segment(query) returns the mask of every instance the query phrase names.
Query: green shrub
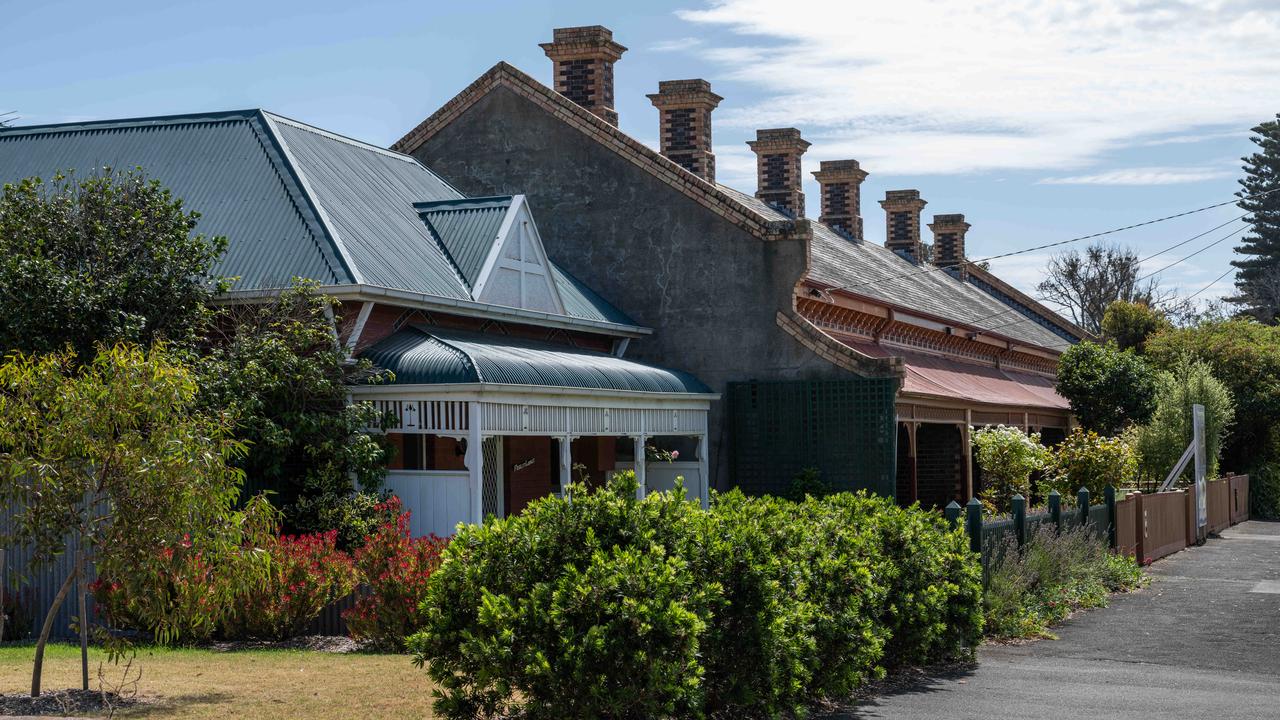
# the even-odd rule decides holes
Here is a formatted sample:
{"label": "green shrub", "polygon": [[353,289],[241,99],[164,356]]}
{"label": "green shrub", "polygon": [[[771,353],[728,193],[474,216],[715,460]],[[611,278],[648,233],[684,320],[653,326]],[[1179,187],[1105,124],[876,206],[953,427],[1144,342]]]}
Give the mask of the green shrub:
{"label": "green shrub", "polygon": [[308,623],[317,618],[326,606],[349,595],[356,587],[356,574],[351,558],[336,547],[337,530],[324,533],[280,537],[264,548],[271,557],[263,579],[243,588],[236,597],[231,612],[222,629],[223,637],[231,639],[256,638],[281,640],[300,635]]}
{"label": "green shrub", "polygon": [[1136,480],[1137,466],[1137,457],[1131,444],[1123,437],[1103,437],[1094,432],[1077,427],[1054,450],[1046,470],[1044,484],[1047,490],[1056,490],[1065,498],[1073,498],[1081,487],[1087,488],[1093,499],[1101,498],[1107,485],[1117,488],[1131,487]]}
{"label": "green shrub", "polygon": [[1272,463],[1259,466],[1250,473],[1249,484],[1249,509],[1251,518],[1270,520],[1280,520],[1280,465]]}
{"label": "green shrub", "polygon": [[991,560],[983,597],[987,634],[994,637],[1049,637],[1048,626],[1064,619],[1077,609],[1106,606],[1109,593],[1133,589],[1141,585],[1143,574],[1131,558],[1112,554],[1103,542],[1087,529],[1076,527],[1065,529],[1059,535],[1052,526],[1042,525],[1020,550],[1011,536],[997,546]]}
{"label": "green shrub", "polygon": [[891,500],[842,494],[796,502],[770,497],[749,498],[738,492],[716,496],[709,512],[676,493],[656,493],[636,501],[634,476],[623,475],[596,492],[574,486],[570,501],[551,497],[534,502],[519,516],[463,528],[448,548],[422,603],[426,624],[407,644],[439,687],[435,710],[446,718],[516,715],[529,718],[770,717],[799,710],[818,697],[844,697],[868,678],[882,675],[886,647],[895,649],[894,662],[920,662],[969,650],[980,636],[980,572],[962,537],[933,512],[895,507]]}
{"label": "green shrub", "polygon": [[1113,341],[1102,345],[1082,341],[1069,349],[1059,358],[1057,392],[1070,402],[1071,408],[1085,428],[1104,434],[1117,434],[1130,424],[1147,422],[1155,408],[1155,372],[1145,360],[1131,351],[1120,351]]}
{"label": "green shrub", "polygon": [[[1213,375],[1212,368],[1206,363],[1183,358],[1168,372],[1161,372],[1157,381],[1157,408],[1150,422],[1134,430],[1134,446],[1138,454],[1140,475],[1146,482],[1161,482],[1175,465],[1193,436],[1192,404],[1202,404],[1205,408],[1205,435],[1209,477],[1217,477],[1223,443],[1234,420],[1234,404],[1230,390]],[[1193,468],[1189,464],[1183,478],[1193,478]]]}
{"label": "green shrub", "polygon": [[982,501],[994,512],[1009,512],[1012,497],[1017,493],[1029,499],[1031,495],[1030,480],[1031,473],[1042,470],[1051,457],[1050,451],[1041,445],[1039,433],[1027,434],[1017,427],[999,426],[975,429],[971,434],[971,441],[976,451],[979,466],[982,470],[983,488],[981,494]]}

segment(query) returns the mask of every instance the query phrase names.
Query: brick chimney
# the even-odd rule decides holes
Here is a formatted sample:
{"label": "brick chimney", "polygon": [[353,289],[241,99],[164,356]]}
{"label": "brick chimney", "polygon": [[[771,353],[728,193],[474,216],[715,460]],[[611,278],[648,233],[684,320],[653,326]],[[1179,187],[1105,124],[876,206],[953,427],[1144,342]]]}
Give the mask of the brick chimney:
{"label": "brick chimney", "polygon": [[796,218],[804,217],[805,201],[801,186],[801,157],[811,144],[801,138],[800,132],[797,128],[758,129],[756,140],[746,142],[757,156],[758,186],[756,197]]}
{"label": "brick chimney", "polygon": [[863,240],[863,222],[860,212],[860,185],[869,173],[860,168],[857,160],[837,160],[835,161],[821,161],[819,170],[812,173],[820,185],[821,191],[821,212],[820,221],[856,241]]}
{"label": "brick chimney", "polygon": [[928,203],[921,198],[917,189],[887,191],[885,199],[879,202],[886,213],[887,226],[885,247],[898,252],[905,252],[916,262],[923,262],[921,239],[920,217],[922,209]]}
{"label": "brick chimney", "polygon": [[658,93],[646,95],[659,111],[660,121],[661,151],[663,155],[710,183],[715,183],[715,159],[712,150],[711,114],[723,98],[712,92],[710,83],[702,79],[660,81]]}
{"label": "brick chimney", "polygon": [[971,224],[965,222],[964,214],[934,215],[933,222],[928,226],[934,235],[933,262],[936,266],[943,268],[955,268],[953,273],[966,280],[968,276],[967,267],[964,263],[965,259],[965,235]]}
{"label": "brick chimney", "polygon": [[539,45],[553,62],[555,90],[613,125],[618,125],[618,115],[614,108],[614,86],[613,65],[628,48],[613,41],[611,30],[602,26],[589,26],[553,29],[553,42]]}

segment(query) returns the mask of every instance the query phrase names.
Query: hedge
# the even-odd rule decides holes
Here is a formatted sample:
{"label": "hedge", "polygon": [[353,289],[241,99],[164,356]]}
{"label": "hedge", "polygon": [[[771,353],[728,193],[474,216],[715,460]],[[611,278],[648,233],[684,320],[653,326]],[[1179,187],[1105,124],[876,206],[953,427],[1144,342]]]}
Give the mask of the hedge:
{"label": "hedge", "polygon": [[820,699],[843,697],[893,664],[911,664],[971,653],[981,637],[981,572],[963,536],[937,514],[916,508],[900,509],[887,499],[846,493],[796,502],[733,492],[716,496],[709,512],[673,493],[657,493],[637,501],[634,476],[623,475],[596,492],[574,486],[570,500],[550,497],[535,502],[520,515],[461,529],[447,549],[421,603],[425,626],[407,644],[438,686],[435,709],[442,717],[633,718],[775,717]]}

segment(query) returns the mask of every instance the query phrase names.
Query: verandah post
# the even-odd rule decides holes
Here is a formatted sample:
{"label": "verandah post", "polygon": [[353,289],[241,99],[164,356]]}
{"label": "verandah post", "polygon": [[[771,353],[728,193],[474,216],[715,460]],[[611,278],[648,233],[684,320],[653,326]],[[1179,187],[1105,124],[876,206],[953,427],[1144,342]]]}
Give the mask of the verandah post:
{"label": "verandah post", "polygon": [[1089,516],[1090,494],[1087,488],[1081,487],[1077,494],[1079,519],[1081,528],[1088,526]]}
{"label": "verandah post", "polygon": [[1061,503],[1061,495],[1056,489],[1049,493],[1047,500],[1050,519],[1055,529],[1055,532],[1060,533],[1062,528]]}
{"label": "verandah post", "polygon": [[982,512],[982,506],[980,502],[977,498],[971,498],[966,507],[966,529],[970,539],[970,548],[973,553],[982,553],[982,527],[983,523]]}
{"label": "verandah post", "polygon": [[1117,545],[1116,489],[1111,485],[1107,485],[1104,490],[1104,498],[1107,509],[1108,525],[1108,536],[1109,548],[1115,549]]}
{"label": "verandah post", "polygon": [[1016,494],[1011,498],[1011,503],[1015,536],[1019,547],[1022,547],[1026,541],[1026,498],[1020,494]]}

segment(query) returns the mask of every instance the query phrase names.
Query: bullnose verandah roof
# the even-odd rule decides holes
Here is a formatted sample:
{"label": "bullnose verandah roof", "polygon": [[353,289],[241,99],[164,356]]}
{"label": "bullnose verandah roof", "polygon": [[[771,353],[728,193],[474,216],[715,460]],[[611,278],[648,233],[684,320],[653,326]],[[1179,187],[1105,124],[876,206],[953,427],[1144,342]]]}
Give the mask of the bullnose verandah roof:
{"label": "bullnose verandah roof", "polygon": [[379,367],[394,372],[396,385],[470,384],[479,383],[567,388],[628,392],[712,394],[705,384],[687,373],[638,362],[584,349],[510,337],[415,326],[402,329],[372,346],[361,354]]}

